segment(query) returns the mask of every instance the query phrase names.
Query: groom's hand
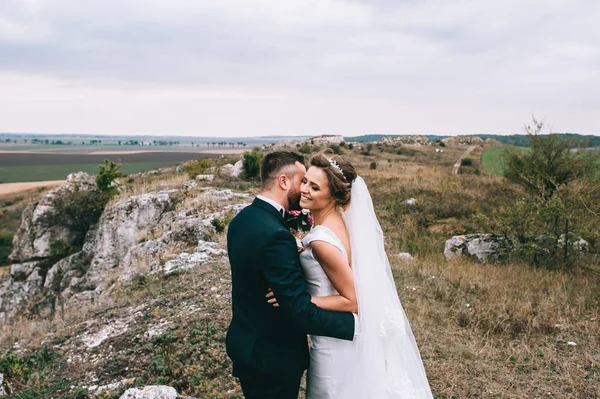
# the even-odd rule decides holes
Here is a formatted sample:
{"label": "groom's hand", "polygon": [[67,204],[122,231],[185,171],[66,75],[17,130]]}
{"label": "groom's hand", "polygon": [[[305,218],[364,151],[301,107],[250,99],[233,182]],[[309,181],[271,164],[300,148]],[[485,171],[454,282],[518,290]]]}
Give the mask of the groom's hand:
{"label": "groom's hand", "polygon": [[277,300],[271,288],[269,288],[266,297],[268,299],[267,301],[268,303],[273,305],[273,307],[279,307],[279,305],[277,302]]}

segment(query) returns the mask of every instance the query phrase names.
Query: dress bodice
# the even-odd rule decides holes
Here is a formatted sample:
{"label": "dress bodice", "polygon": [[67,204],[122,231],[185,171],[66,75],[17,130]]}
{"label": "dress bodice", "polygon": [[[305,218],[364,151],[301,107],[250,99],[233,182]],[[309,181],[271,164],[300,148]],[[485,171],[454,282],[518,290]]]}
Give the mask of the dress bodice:
{"label": "dress bodice", "polygon": [[319,263],[315,258],[310,243],[314,241],[323,241],[328,243],[339,249],[347,260],[347,253],[345,248],[341,241],[333,231],[324,225],[317,225],[303,238],[302,242],[306,249],[300,255],[301,264],[305,278],[307,291],[313,296],[324,296],[337,295],[338,293],[328,278],[325,272]]}

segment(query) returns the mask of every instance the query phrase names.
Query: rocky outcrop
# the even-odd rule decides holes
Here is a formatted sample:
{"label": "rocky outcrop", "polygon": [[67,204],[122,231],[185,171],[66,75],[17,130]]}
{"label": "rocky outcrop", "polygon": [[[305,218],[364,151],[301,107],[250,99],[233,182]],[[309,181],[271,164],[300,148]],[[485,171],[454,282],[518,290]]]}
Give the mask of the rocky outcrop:
{"label": "rocky outcrop", "polygon": [[61,242],[68,246],[82,237],[63,226],[49,223],[48,221],[57,216],[57,211],[53,205],[54,198],[75,191],[98,191],[94,177],[82,172],[71,174],[67,178],[67,183],[47,193],[39,201],[28,206],[23,212],[22,221],[13,241],[13,250],[9,257],[15,263],[25,262],[34,259],[49,258],[53,256],[52,249],[52,243]]}
{"label": "rocky outcrop", "polygon": [[462,235],[454,236],[450,239],[446,241],[444,252],[446,259],[450,259],[461,256],[472,257],[476,258],[481,261],[496,261],[505,259],[513,248],[509,240],[504,235],[482,234],[474,234],[470,235]]}
{"label": "rocky outcrop", "polygon": [[305,144],[318,146],[325,147],[332,145],[338,145],[345,141],[342,135],[320,135],[308,139],[302,140],[283,140],[276,143],[270,146],[268,146],[268,150],[272,151],[287,150],[295,150],[299,147]]}
{"label": "rocky outcrop", "polygon": [[475,136],[455,136],[451,137],[445,138],[441,140],[447,147],[456,147],[472,145],[484,145],[484,140],[479,137]]}
{"label": "rocky outcrop", "polygon": [[[132,196],[109,204],[96,224],[87,232],[81,251],[58,258],[46,249],[41,250],[40,242],[48,243],[48,234],[51,238],[59,237],[56,232],[50,233],[30,220],[35,210],[42,209],[46,212],[53,212],[47,203],[41,209],[39,204],[32,206],[29,212],[24,213],[22,226],[15,239],[14,258],[26,260],[12,265],[11,271],[0,278],[0,321],[9,321],[20,315],[50,316],[58,309],[99,302],[108,297],[115,283],[131,279],[134,275],[161,272],[169,273],[196,267],[224,255],[225,251],[211,240],[215,233],[212,221],[227,212],[236,212],[247,204],[242,203],[247,195],[225,190],[202,188],[190,195],[193,186],[184,184],[182,188]],[[195,195],[194,200],[189,204],[200,203],[219,204],[220,211],[204,212],[200,209],[186,209],[176,210],[176,203],[181,196]],[[61,195],[73,183],[73,179],[64,187],[59,187],[52,195]],[[70,237],[71,232],[59,230],[63,238]]]}
{"label": "rocky outcrop", "polygon": [[391,136],[382,138],[375,143],[378,143],[392,145],[398,144],[403,145],[428,146],[434,145],[427,137],[420,135],[407,135],[405,136]]}

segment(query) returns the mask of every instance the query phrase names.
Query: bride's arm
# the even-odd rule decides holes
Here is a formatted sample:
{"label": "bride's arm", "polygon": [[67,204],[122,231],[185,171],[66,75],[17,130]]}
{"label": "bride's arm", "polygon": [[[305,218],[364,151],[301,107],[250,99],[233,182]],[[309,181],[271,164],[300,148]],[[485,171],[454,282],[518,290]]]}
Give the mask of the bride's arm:
{"label": "bride's arm", "polygon": [[328,310],[354,312],[358,312],[358,306],[354,282],[353,274],[346,258],[339,249],[326,242],[316,240],[311,242],[314,257],[319,263],[323,269],[339,295],[328,296],[324,297],[312,297],[311,301],[319,307]]}

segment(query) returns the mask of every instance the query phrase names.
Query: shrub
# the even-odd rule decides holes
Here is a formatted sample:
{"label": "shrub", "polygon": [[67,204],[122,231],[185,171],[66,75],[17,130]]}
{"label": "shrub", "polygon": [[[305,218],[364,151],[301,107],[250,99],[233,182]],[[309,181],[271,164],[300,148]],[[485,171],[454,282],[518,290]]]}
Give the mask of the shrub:
{"label": "shrub", "polygon": [[12,250],[12,246],[13,234],[9,232],[4,230],[0,230],[0,266],[10,264],[10,260],[8,258]]}
{"label": "shrub", "polygon": [[369,167],[371,170],[375,170],[377,167],[377,166],[376,162],[371,162]]}
{"label": "shrub", "polygon": [[183,168],[183,169],[188,175],[191,179],[195,179],[199,174],[204,174],[209,168],[214,167],[214,163],[212,159],[208,158],[203,158],[198,160],[186,163]]}
{"label": "shrub", "polygon": [[347,147],[348,147],[349,150],[352,150],[354,147],[355,146],[351,143],[349,143]]}
{"label": "shrub", "polygon": [[211,223],[217,232],[220,233],[224,231],[225,229],[229,224],[235,215],[233,212],[229,211],[230,212],[226,212],[223,216],[213,219]]}
{"label": "shrub", "polygon": [[243,157],[243,169],[244,175],[246,179],[255,179],[259,177],[260,169],[260,165],[262,158],[262,153],[256,150],[253,150],[249,152],[244,152]]}
{"label": "shrub", "polygon": [[120,170],[121,165],[114,162],[108,159],[105,159],[103,164],[99,165],[99,171],[96,177],[96,184],[98,188],[101,192],[105,193],[111,196],[116,192],[117,188],[111,184],[121,175]]}
{"label": "shrub", "polygon": [[335,153],[333,154],[341,154],[343,152],[340,147],[340,145],[335,144],[331,144],[329,148]]}
{"label": "shrub", "polygon": [[59,225],[67,228],[76,234],[76,240],[72,243],[66,243],[65,246],[71,244],[77,247],[82,246],[85,235],[92,225],[98,221],[111,195],[107,193],[99,193],[95,191],[75,189],[74,191],[62,194],[53,198],[52,203],[57,212],[44,214],[40,221],[44,225],[48,227]]}
{"label": "shrub", "polygon": [[299,152],[305,154],[309,154],[311,151],[311,147],[306,143],[299,148]]}
{"label": "shrub", "polygon": [[373,155],[370,151],[366,150],[362,150],[360,153],[361,155],[366,156],[371,156]]}
{"label": "shrub", "polygon": [[467,158],[462,159],[461,164],[461,166],[471,166],[473,165],[473,161],[472,159],[467,157]]}

